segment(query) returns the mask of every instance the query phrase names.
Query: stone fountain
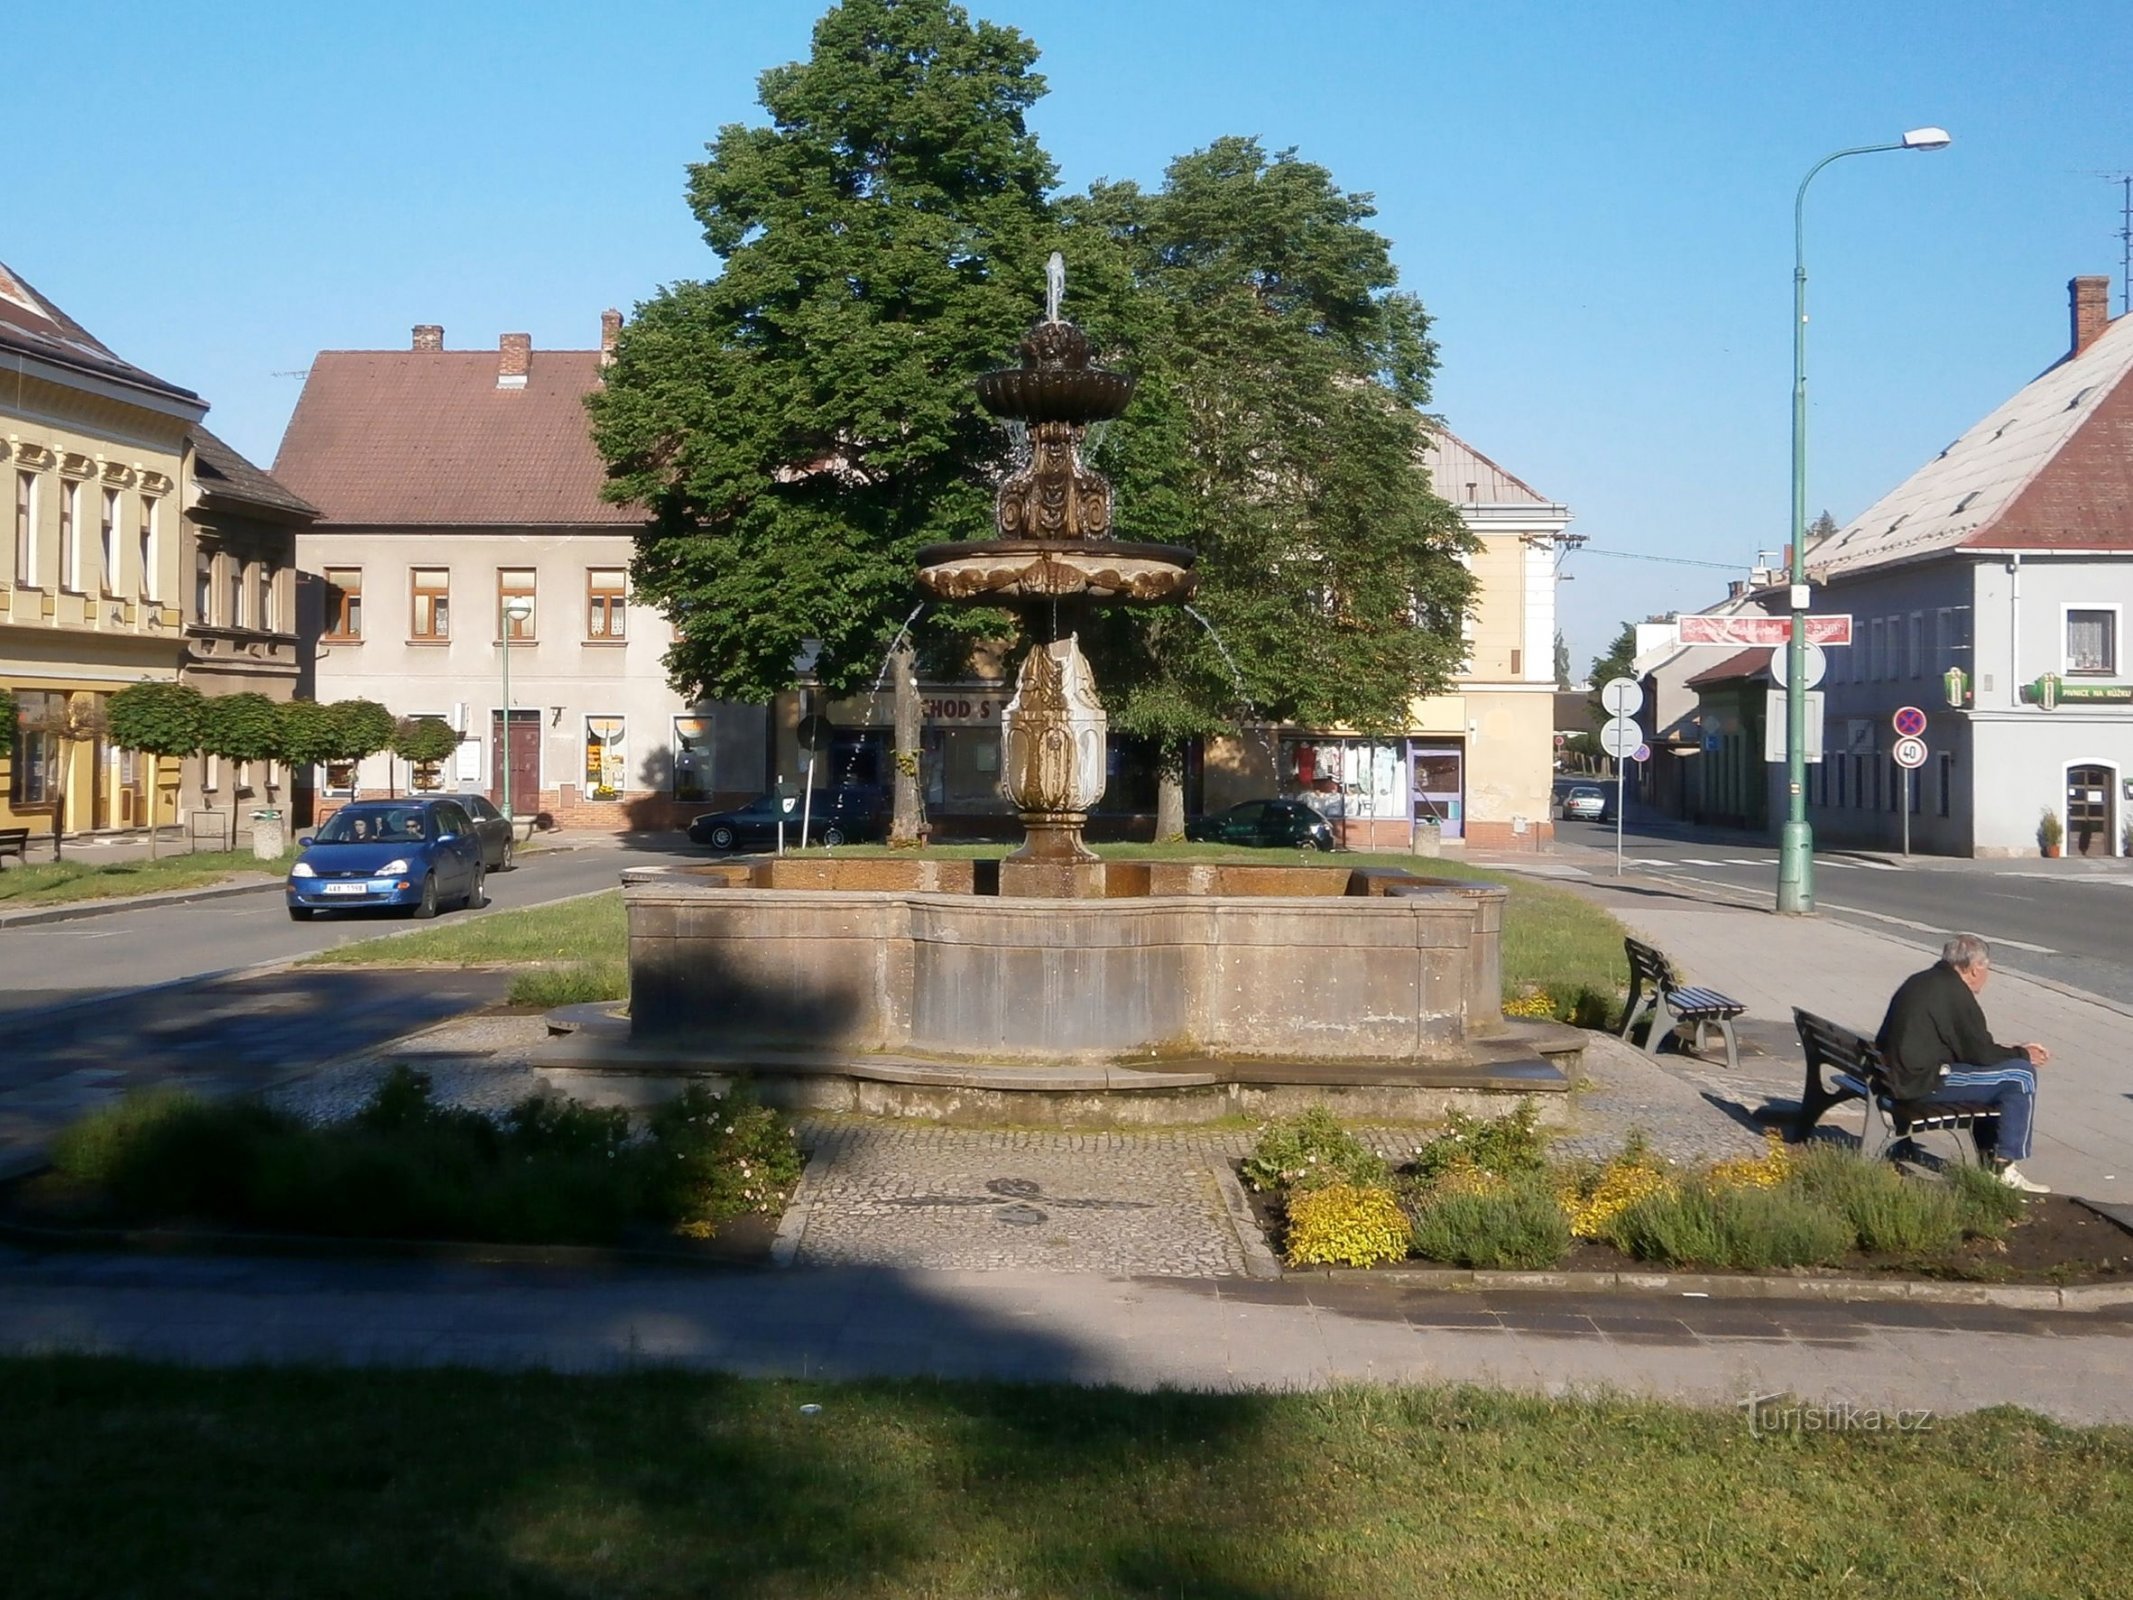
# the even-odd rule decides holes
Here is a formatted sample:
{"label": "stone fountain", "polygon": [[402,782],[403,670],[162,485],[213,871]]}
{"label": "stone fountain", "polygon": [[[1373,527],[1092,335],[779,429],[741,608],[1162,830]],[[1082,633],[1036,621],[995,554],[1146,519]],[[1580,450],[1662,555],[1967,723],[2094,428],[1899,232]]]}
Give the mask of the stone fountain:
{"label": "stone fountain", "polygon": [[1050,639],[1029,649],[1003,723],[1002,786],[1024,824],[1021,849],[990,861],[917,855],[748,858],[624,873],[632,988],[626,1019],[609,1007],[572,1007],[551,1017],[556,1070],[661,1075],[749,1070],[773,1104],[948,1119],[1082,1125],[1194,1120],[1336,1100],[1358,1115],[1422,1118],[1512,1092],[1559,1106],[1577,1068],[1581,1035],[1557,1024],[1506,1021],[1499,1006],[1502,888],[1350,866],[1098,859],[1081,840],[1088,812],[1105,789],[1107,717],[1071,621],[1091,605],[1183,602],[1195,586],[1192,550],[1114,539],[1110,485],[1082,460],[1089,427],[1124,413],[1134,379],[1096,364],[1086,336],[1059,315],[1064,271],[1053,257],[1044,318],[1021,344],[1021,364],[978,379],[980,403],[1026,432],[1027,456],[998,488],[995,538],[923,549],[916,581],[933,598],[1010,608]]}

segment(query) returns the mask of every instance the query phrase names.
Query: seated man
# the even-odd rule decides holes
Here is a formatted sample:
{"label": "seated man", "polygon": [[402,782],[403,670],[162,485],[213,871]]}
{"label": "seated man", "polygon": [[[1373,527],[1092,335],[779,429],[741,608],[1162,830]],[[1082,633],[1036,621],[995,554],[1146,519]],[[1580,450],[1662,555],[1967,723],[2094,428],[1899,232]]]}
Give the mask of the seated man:
{"label": "seated man", "polygon": [[359,816],[351,819],[349,827],[349,842],[368,842],[368,827],[365,819]]}
{"label": "seated man", "polygon": [[2037,1042],[2005,1046],[1991,1039],[1977,996],[1989,977],[1989,951],[1982,938],[1961,933],[1945,943],[1939,963],[1906,979],[1893,997],[1876,1041],[1899,1112],[1950,1103],[1991,1105],[1996,1113],[1972,1126],[1981,1159],[1990,1161],[2004,1184],[2027,1193],[2049,1193],[2049,1188],[2022,1175],[2015,1163],[2030,1156],[2037,1068],[2050,1059],[2050,1052]]}

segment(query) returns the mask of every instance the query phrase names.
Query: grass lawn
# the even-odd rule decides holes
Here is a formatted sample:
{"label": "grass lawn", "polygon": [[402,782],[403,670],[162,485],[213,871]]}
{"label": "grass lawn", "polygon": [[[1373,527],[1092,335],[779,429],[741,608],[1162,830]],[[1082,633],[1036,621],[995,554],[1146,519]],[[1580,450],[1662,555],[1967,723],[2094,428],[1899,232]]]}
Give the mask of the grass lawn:
{"label": "grass lawn", "polygon": [[[510,997],[517,1004],[554,1005],[627,996],[626,929],[619,890],[536,908],[458,920],[403,937],[359,942],[309,956],[308,964],[535,964],[514,982]],[[1357,853],[1333,858],[1340,865],[1397,867],[1428,875],[1492,882],[1508,888],[1502,956],[1506,999],[1535,987],[1547,990],[1565,1017],[1579,1010],[1579,996],[1588,991],[1613,1005],[1627,981],[1619,924],[1605,912],[1554,886],[1453,862],[1402,855]],[[1109,845],[1100,852],[1113,859],[1222,859],[1265,864],[1328,864],[1323,854],[1200,845]],[[997,855],[1006,847],[993,843],[947,846],[929,853],[955,857]],[[888,854],[884,847],[845,847],[836,855]]]}
{"label": "grass lawn", "polygon": [[79,901],[196,888],[237,876],[279,878],[294,855],[275,861],[260,861],[248,850],[172,854],[158,859],[100,863],[93,860],[60,860],[0,871],[0,909],[15,909]]}
{"label": "grass lawn", "polygon": [[621,1376],[290,1370],[185,1371],[90,1357],[0,1361],[0,1561],[12,1597],[97,1595],[931,1597],[1205,1596],[1239,1600],[1463,1594],[1770,1597],[2111,1594],[2133,1562],[2133,1429],[2065,1429],[2013,1411],[1944,1420],[1918,1433],[1748,1432],[1740,1415],[1616,1399],[1549,1402],[1472,1389],[1348,1390],[1322,1394],[1217,1396],[1029,1386],[753,1381],[652,1371]]}

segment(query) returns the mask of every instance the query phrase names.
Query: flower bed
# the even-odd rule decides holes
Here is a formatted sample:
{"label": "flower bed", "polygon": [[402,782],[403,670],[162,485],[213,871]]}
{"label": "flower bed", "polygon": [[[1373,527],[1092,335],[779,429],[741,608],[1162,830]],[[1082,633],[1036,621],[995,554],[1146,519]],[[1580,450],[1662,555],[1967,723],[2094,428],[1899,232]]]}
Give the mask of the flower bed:
{"label": "flower bed", "polygon": [[7,1213],[16,1222],[89,1228],[182,1227],[355,1238],[530,1244],[625,1244],[708,1240],[739,1221],[781,1213],[803,1163],[788,1122],[739,1085],[722,1097],[697,1084],[635,1123],[628,1113],[551,1095],[528,1096],[499,1119],[435,1102],[427,1073],[396,1065],[353,1118],[317,1126],[255,1101],[212,1102],[181,1093],[132,1097],[69,1126],[53,1143],[53,1171],[14,1188]]}
{"label": "flower bed", "polygon": [[1787,1147],[1772,1133],[1761,1154],[1686,1169],[1660,1158],[1637,1135],[1606,1162],[1551,1159],[1531,1101],[1494,1120],[1451,1114],[1447,1131],[1418,1145],[1397,1168],[1346,1130],[1324,1107],[1268,1125],[1240,1167],[1273,1245],[1289,1266],[1367,1266],[1414,1260],[1471,1268],[1826,1272],[2055,1283],[2133,1276],[2133,1236],[2098,1214],[2062,1197],[2025,1198],[1976,1168],[1953,1168],[1944,1179],[1913,1177],[1834,1145]]}

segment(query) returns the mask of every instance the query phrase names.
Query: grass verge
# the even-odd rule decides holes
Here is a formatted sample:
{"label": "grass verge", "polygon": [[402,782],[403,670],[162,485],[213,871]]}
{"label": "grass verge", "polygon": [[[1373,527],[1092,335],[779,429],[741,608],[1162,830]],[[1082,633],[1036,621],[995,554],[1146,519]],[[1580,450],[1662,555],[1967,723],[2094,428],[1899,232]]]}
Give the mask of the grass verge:
{"label": "grass verge", "polygon": [[153,860],[99,862],[68,859],[0,871],[0,909],[16,910],[51,905],[197,888],[235,877],[280,878],[293,854],[276,861],[260,861],[247,850],[172,855]]}
{"label": "grass verge", "polygon": [[0,1555],[20,1600],[91,1594],[724,1597],[729,1600],[1192,1597],[1475,1594],[1720,1597],[1737,1600],[1813,1595],[2104,1594],[2133,1563],[2133,1429],[2063,1427],[2011,1409],[1937,1420],[1914,1432],[1747,1431],[1741,1415],[1615,1397],[1545,1401],[1474,1388],[1375,1388],[1299,1394],[1147,1393],[1048,1385],[755,1381],[663,1371],[586,1378],[529,1372],[266,1369],[194,1371],[77,1356],[0,1360],[0,1459],[10,1463],[0,1507]]}

